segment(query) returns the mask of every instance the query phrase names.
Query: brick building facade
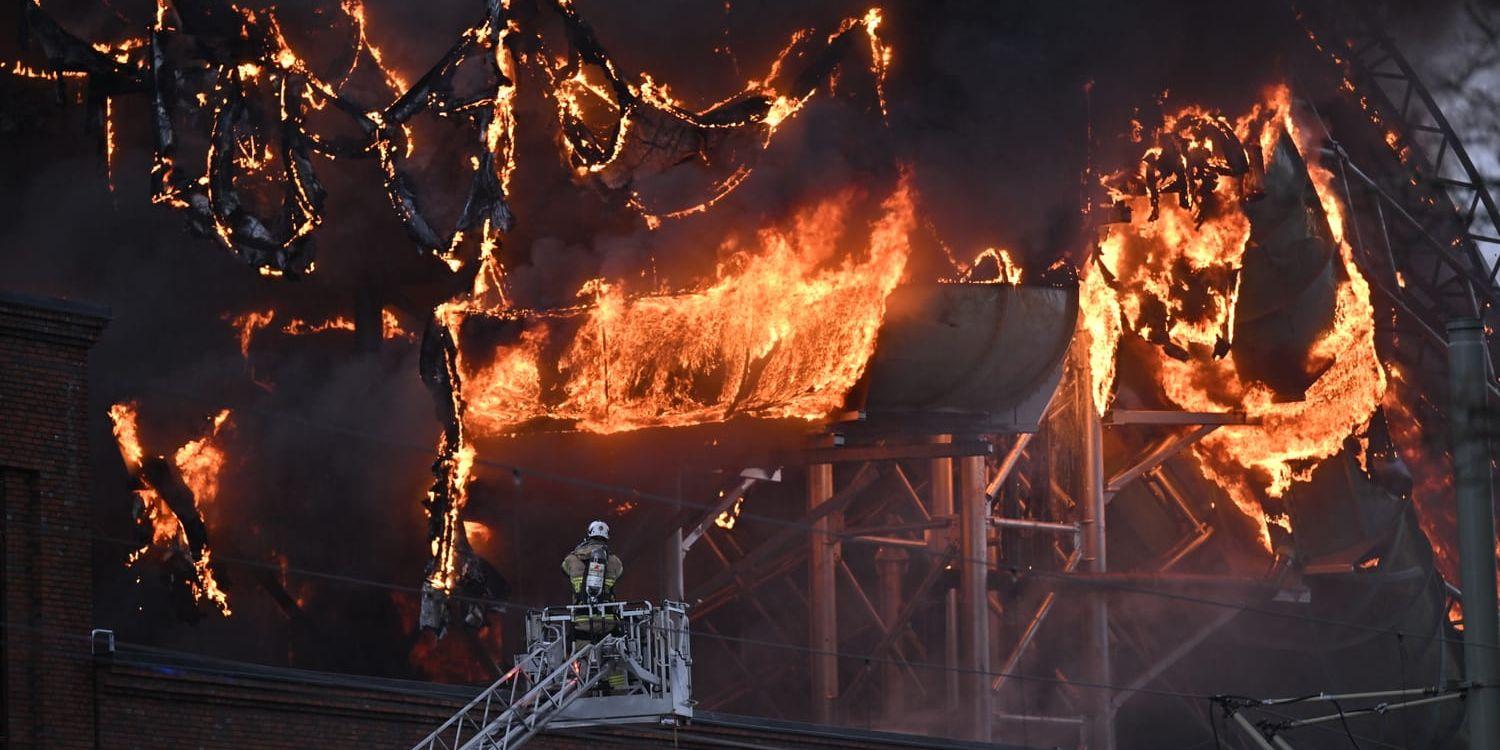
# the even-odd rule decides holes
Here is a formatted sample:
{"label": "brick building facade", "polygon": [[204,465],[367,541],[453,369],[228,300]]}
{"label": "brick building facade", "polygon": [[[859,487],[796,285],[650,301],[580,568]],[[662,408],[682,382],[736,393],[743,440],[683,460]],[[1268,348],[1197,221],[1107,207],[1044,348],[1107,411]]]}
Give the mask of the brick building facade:
{"label": "brick building facade", "polygon": [[[88,351],[108,321],[107,309],[0,292],[0,497],[5,502],[0,545],[0,748],[143,750],[158,748],[407,748],[445,720],[473,695],[473,689],[244,664],[114,643],[112,636],[94,635],[88,476],[86,375]],[[539,750],[622,747],[723,748],[831,748],[966,747],[932,738],[845,730],[707,713],[683,729],[648,726],[549,732],[531,742]]]}
{"label": "brick building facade", "polygon": [[0,674],[0,735],[10,747],[87,747],[95,741],[95,716],[88,692],[93,675],[88,635],[93,626],[91,552],[89,532],[86,381],[88,352],[109,318],[105,310],[85,305],[0,294],[0,496],[3,500],[4,523],[0,530],[0,623],[0,648],[5,658]]}

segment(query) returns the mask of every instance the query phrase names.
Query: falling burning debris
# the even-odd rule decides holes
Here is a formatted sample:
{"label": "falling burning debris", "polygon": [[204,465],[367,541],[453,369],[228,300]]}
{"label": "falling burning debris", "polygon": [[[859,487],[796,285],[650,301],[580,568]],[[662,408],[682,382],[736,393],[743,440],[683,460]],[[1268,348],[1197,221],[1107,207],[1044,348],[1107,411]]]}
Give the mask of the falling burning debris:
{"label": "falling burning debris", "polygon": [[202,509],[212,506],[217,497],[219,476],[225,461],[225,454],[217,441],[230,416],[230,410],[222,410],[213,418],[207,433],[177,448],[170,459],[146,454],[139,439],[136,406],[130,402],[111,406],[109,413],[120,452],[127,468],[137,483],[135,519],[147,540],[127,557],[127,564],[136,565],[151,552],[155,551],[174,573],[182,575],[195,602],[209,603],[225,616],[231,614],[227,596],[216,580]]}
{"label": "falling burning debris", "polygon": [[[1115,313],[1125,332],[1154,345],[1156,373],[1165,398],[1184,410],[1204,412],[1243,411],[1253,424],[1214,431],[1195,446],[1206,472],[1260,528],[1262,541],[1270,549],[1269,523],[1288,527],[1285,517],[1268,516],[1261,499],[1281,497],[1294,482],[1308,480],[1314,467],[1342,450],[1346,439],[1363,430],[1386,392],[1386,374],[1376,354],[1370,291],[1344,238],[1343,208],[1332,188],[1332,174],[1315,163],[1303,163],[1301,154],[1316,154],[1294,118],[1289,90],[1279,86],[1249,113],[1231,123],[1225,116],[1190,107],[1168,116],[1136,173],[1113,175],[1108,182],[1127,221],[1107,227],[1096,265],[1110,280],[1107,293],[1084,282],[1090,328],[1112,325]],[[1261,351],[1236,345],[1236,332],[1278,312],[1245,297],[1245,284],[1276,284],[1262,268],[1293,229],[1300,232],[1295,251],[1303,264],[1318,262],[1318,247],[1326,253],[1332,302],[1319,325],[1283,350]],[[1284,202],[1293,204],[1288,225],[1275,225]],[[1267,183],[1276,178],[1285,196],[1267,196]],[[1176,201],[1162,200],[1175,191]]]}

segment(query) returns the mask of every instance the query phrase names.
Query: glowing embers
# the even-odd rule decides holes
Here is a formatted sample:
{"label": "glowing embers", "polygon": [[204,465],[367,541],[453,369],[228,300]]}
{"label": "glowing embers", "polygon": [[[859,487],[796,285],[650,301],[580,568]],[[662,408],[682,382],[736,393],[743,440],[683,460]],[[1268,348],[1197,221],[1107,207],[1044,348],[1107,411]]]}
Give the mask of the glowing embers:
{"label": "glowing embers", "polygon": [[[356,332],[356,322],[344,316],[336,316],[319,321],[311,321],[289,316],[279,316],[273,309],[262,311],[251,311],[233,317],[225,316],[236,331],[241,353],[248,361],[250,346],[258,332],[264,329],[273,330],[288,336],[301,336],[336,331]],[[415,341],[416,334],[405,330],[396,316],[390,309],[381,309],[381,338],[386,340],[397,339]],[[283,319],[279,325],[272,326],[279,318]]]}
{"label": "glowing embers", "polygon": [[907,235],[913,224],[913,199],[904,180],[867,224],[857,220],[855,194],[851,190],[800,211],[784,225],[762,229],[749,249],[728,241],[714,281],[699,289],[673,295],[629,297],[618,286],[595,280],[579,291],[589,303],[577,309],[531,314],[463,314],[460,361],[466,426],[475,435],[505,434],[528,427],[547,426],[604,432],[720,421],[736,415],[815,419],[842,405],[845,394],[863,372],[883,316],[886,297],[902,277],[909,250]]}
{"label": "glowing embers", "polygon": [[[667,86],[646,73],[627,78],[599,43],[591,27],[567,1],[555,3],[567,32],[567,56],[539,56],[556,107],[564,159],[577,177],[611,191],[623,191],[627,202],[654,228],[661,220],[705,212],[741,185],[754,168],[754,161],[781,125],[796,114],[819,90],[832,90],[854,45],[863,35],[869,58],[865,67],[880,115],[887,113],[884,82],[892,60],[892,50],[877,34],[883,16],[878,8],[845,19],[830,33],[818,36],[811,28],[795,31],[761,78],[748,81],[742,90],[702,109],[691,107],[674,97]],[[661,183],[652,178],[687,162],[697,163],[708,176],[684,190],[681,173]]]}
{"label": "glowing embers", "polygon": [[[1180,169],[1144,195],[1118,194],[1135,219],[1107,228],[1097,266],[1111,281],[1107,290],[1094,289],[1096,304],[1084,306],[1089,317],[1113,315],[1111,296],[1126,334],[1155,345],[1130,349],[1143,352],[1165,399],[1181,409],[1207,412],[1244,411],[1258,424],[1217,429],[1195,446],[1204,470],[1260,528],[1261,541],[1270,548],[1269,523],[1288,524],[1284,518],[1268,518],[1261,500],[1281,497],[1294,481],[1305,481],[1318,463],[1342,451],[1346,439],[1367,425],[1386,388],[1385,374],[1376,354],[1369,289],[1344,241],[1343,211],[1331,187],[1332,176],[1318,165],[1302,163],[1298,129],[1286,88],[1273,89],[1264,103],[1233,123],[1233,136],[1245,146],[1243,170],[1235,159],[1203,156],[1226,148],[1222,138],[1196,139],[1171,129],[1183,114],[1167,118],[1168,132],[1177,132],[1176,154],[1191,154],[1200,149],[1203,163],[1231,166]],[[1181,190],[1179,201],[1158,201],[1154,221],[1151,202],[1172,189]],[[1262,184],[1258,167],[1262,154],[1272,155]],[[1226,119],[1193,110],[1195,116],[1223,124]],[[1147,156],[1163,153],[1159,144]]]}
{"label": "glowing embers", "polygon": [[120,453],[136,484],[135,519],[145,541],[127,557],[127,564],[134,566],[148,556],[158,559],[173,578],[184,582],[194,601],[199,604],[209,603],[225,616],[231,613],[227,597],[216,580],[202,510],[215,502],[225,457],[219,438],[230,417],[227,408],[215,415],[201,436],[182,445],[169,457],[146,454],[139,439],[136,406],[130,402],[113,405],[109,412]]}

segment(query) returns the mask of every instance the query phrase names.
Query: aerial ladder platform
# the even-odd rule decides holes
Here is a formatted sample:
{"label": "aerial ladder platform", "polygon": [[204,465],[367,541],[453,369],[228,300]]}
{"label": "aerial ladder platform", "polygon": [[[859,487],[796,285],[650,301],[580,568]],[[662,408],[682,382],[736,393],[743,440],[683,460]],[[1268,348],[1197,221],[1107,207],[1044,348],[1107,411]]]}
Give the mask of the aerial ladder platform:
{"label": "aerial ladder platform", "polygon": [[510,750],[521,746],[542,729],[644,723],[675,726],[692,718],[691,658],[686,609],[682,603],[606,602],[529,611],[526,621],[527,652],[516,657],[514,666],[430,735],[414,746],[413,750]]}

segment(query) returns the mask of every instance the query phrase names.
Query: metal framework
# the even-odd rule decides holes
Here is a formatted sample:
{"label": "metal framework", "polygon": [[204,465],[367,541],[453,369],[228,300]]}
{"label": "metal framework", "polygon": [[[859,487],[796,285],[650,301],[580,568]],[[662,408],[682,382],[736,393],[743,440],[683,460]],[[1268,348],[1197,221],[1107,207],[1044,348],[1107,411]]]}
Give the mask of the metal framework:
{"label": "metal framework", "polygon": [[[1500,210],[1463,143],[1408,60],[1368,13],[1354,12],[1338,16],[1358,19],[1353,25],[1340,25],[1329,19],[1310,19],[1329,33],[1316,39],[1319,49],[1334,63],[1346,89],[1327,101],[1323,117],[1328,123],[1326,156],[1335,166],[1352,219],[1350,239],[1362,269],[1380,298],[1393,309],[1397,327],[1393,353],[1416,372],[1442,372],[1446,358],[1444,324],[1454,318],[1475,317],[1493,325],[1500,285]],[[1329,38],[1346,39],[1336,46]]]}
{"label": "metal framework", "polygon": [[[1173,634],[1152,634],[1110,618],[1104,594],[1095,588],[1075,644],[1086,655],[1077,681],[1125,686],[1117,691],[1064,690],[1059,715],[1017,716],[1003,700],[1058,605],[1058,592],[1047,591],[1008,629],[1000,617],[1022,605],[989,589],[995,557],[1014,539],[1049,540],[1048,560],[1028,561],[1089,583],[1109,576],[1105,509],[1122,491],[1144,491],[1177,519],[1181,537],[1143,571],[1164,576],[1211,539],[1216,530],[1166,465],[1212,431],[1250,423],[1244,413],[1215,414],[1117,409],[1099,418],[1077,384],[1060,388],[1043,421],[1043,433],[1060,419],[1083,458],[1083,486],[1065,489],[1047,474],[1045,452],[1053,436],[932,436],[923,444],[815,445],[800,461],[808,465],[806,513],[751,550],[709,522],[743,496],[754,482],[744,482],[701,522],[675,538],[683,555],[695,540],[706,542],[721,569],[687,594],[699,603],[694,618],[709,630],[713,613],[735,600],[754,610],[780,641],[802,640],[787,629],[786,602],[806,606],[813,715],[820,721],[838,721],[851,702],[876,685],[882,715],[900,718],[916,699],[936,687],[965,738],[987,740],[996,727],[1024,720],[1074,733],[1090,748],[1113,748],[1112,716],[1142,688],[1161,682],[1172,667],[1233,620],[1237,611],[1228,608]],[[1350,244],[1357,262],[1384,306],[1382,356],[1433,383],[1446,371],[1445,323],[1460,316],[1493,320],[1500,290],[1500,211],[1450,123],[1392,42],[1361,13],[1359,29],[1337,29],[1340,49],[1318,46],[1316,85],[1332,96],[1306,100],[1328,129],[1323,163],[1335,172],[1349,214]],[[1126,465],[1106,468],[1101,447],[1104,430],[1142,431],[1155,437]],[[779,698],[765,690],[764,678],[730,651],[746,685],[719,701],[757,692],[771,711],[785,715]],[[938,640],[918,638],[913,615],[934,608],[943,614],[942,654],[925,654]],[[839,667],[840,643],[872,631],[877,642],[863,665]],[[874,546],[874,581],[861,580],[844,553]],[[917,658],[949,668],[941,682],[917,674]],[[1276,591],[1285,569],[1277,567],[1255,584]],[[1014,499],[1044,495],[1058,500],[1048,507],[1026,507]],[[1428,404],[1422,422],[1435,430],[1447,417]],[[995,457],[980,449],[985,439],[1005,452]],[[1206,724],[1212,719],[1199,704],[1187,707]],[[1261,738],[1285,750],[1286,740],[1274,735]],[[772,589],[780,608],[760,601]],[[806,566],[805,585],[791,574]],[[1039,460],[1043,472],[1026,471]]]}

